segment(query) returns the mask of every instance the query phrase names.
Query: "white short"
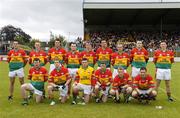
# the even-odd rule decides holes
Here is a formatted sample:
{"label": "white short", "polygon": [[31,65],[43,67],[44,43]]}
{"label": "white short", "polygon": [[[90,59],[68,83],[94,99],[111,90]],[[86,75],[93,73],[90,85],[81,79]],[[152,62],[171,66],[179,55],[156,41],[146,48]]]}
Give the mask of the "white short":
{"label": "white short", "polygon": [[91,94],[91,85],[86,85],[79,83],[78,83],[76,87],[79,88],[77,89],[83,91],[83,93],[87,95]]}
{"label": "white short", "polygon": [[156,79],[161,80],[171,80],[171,69],[161,69],[157,68],[156,75]]}
{"label": "white short", "polygon": [[59,86],[59,93],[60,91],[59,95],[63,97],[67,96],[68,90],[68,86],[66,86],[63,90],[62,87],[64,86],[60,85]]}
{"label": "white short", "polygon": [[[113,76],[113,80],[117,74],[118,76],[118,69],[114,69],[113,71],[112,78]],[[127,73],[127,70],[124,70],[125,73]]]}
{"label": "white short", "polygon": [[132,67],[132,71],[131,75],[134,79],[140,72],[140,68]]}
{"label": "white short", "polygon": [[43,95],[43,92],[37,89],[30,83],[28,85],[30,86],[33,91],[34,94],[41,96]]}
{"label": "white short", "polygon": [[9,72],[9,77],[14,77],[18,76],[20,78],[24,77],[24,70],[25,69],[21,68],[20,69],[12,71]]}
{"label": "white short", "polygon": [[49,74],[55,69],[55,65],[54,64],[50,64]]}
{"label": "white short", "polygon": [[109,91],[110,87],[108,85],[105,90],[103,90],[100,88],[102,94],[106,96],[110,95],[109,94]]}
{"label": "white short", "polygon": [[78,69],[79,68],[68,68],[68,71],[71,77],[74,78],[75,78],[76,73]]}
{"label": "white short", "polygon": [[147,94],[148,90],[138,90],[141,92],[138,94]]}

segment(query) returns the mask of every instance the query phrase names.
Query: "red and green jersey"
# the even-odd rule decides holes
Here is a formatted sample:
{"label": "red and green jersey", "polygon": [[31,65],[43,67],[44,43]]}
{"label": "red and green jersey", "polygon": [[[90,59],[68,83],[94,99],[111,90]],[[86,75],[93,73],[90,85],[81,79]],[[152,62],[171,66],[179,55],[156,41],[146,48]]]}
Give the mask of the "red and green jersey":
{"label": "red and green jersey", "polygon": [[154,88],[155,87],[154,83],[155,84],[152,77],[150,75],[146,75],[146,76],[147,77],[143,78],[139,75],[137,75],[134,79],[133,83],[133,87],[136,88],[143,90],[146,90],[150,88]]}
{"label": "red and green jersey", "polygon": [[61,64],[62,63],[63,63],[65,59],[65,57],[66,51],[62,48],[57,49],[55,48],[51,48],[48,53],[49,58],[50,60],[50,64],[54,64],[54,59],[57,59],[58,58]]}
{"label": "red and green jersey", "polygon": [[33,62],[35,58],[39,58],[40,60],[41,66],[44,66],[47,62],[47,55],[45,51],[41,50],[37,52],[37,51],[34,50],[30,52],[29,57],[29,63],[32,67],[33,66]]}
{"label": "red and green jersey", "polygon": [[89,66],[85,69],[81,67],[79,68],[76,74],[76,82],[86,85],[92,85],[92,83],[94,76],[94,69],[90,66]]}
{"label": "red and green jersey", "polygon": [[112,49],[108,48],[105,49],[105,50],[101,48],[98,48],[96,52],[97,58],[97,62],[99,67],[100,66],[101,62],[105,62],[106,63],[106,67],[108,67],[109,69],[110,65],[111,55],[113,53]]}
{"label": "red and green jersey", "polygon": [[94,65],[96,62],[95,63],[96,59],[96,55],[95,52],[91,51],[90,52],[84,51],[82,53],[81,51],[82,57],[83,58],[87,58],[88,60],[89,66],[94,67]]}
{"label": "red and green jersey", "polygon": [[140,49],[140,50],[136,48],[133,48],[131,51],[131,55],[132,63],[131,64],[132,66],[137,68],[146,67],[148,59],[149,59],[148,55],[148,51],[144,48]]}
{"label": "red and green jersey", "polygon": [[118,69],[119,66],[121,66],[125,69],[127,69],[128,65],[129,67],[130,60],[130,56],[126,53],[125,52],[121,53],[116,52],[112,54],[111,57],[111,62],[114,68],[117,69]]}
{"label": "red and green jersey", "polygon": [[34,67],[32,67],[29,71],[29,75],[28,75],[30,80],[32,81],[30,83],[37,89],[41,91],[45,90],[44,89],[44,84],[47,80],[48,78],[48,74],[47,70],[43,67],[39,67],[41,68],[37,69]]}
{"label": "red and green jersey", "polygon": [[156,66],[156,68],[166,69],[170,69],[172,64],[174,61],[174,53],[172,51],[168,50],[167,51],[157,50],[156,52],[155,50],[154,57],[154,62]]}
{"label": "red and green jersey", "polygon": [[73,53],[71,51],[67,53],[66,56],[66,60],[67,68],[79,68],[80,66],[82,57],[80,52],[76,51],[77,52]]}
{"label": "red and green jersey", "polygon": [[48,82],[53,83],[59,85],[64,85],[68,79],[70,79],[69,73],[67,68],[63,67],[62,66],[59,70],[55,68],[50,74],[50,76],[48,80]]}
{"label": "red and green jersey", "polygon": [[105,72],[104,72],[100,69],[99,69],[95,71],[95,77],[98,82],[103,86],[104,86],[108,85],[106,84],[110,82],[111,84],[112,80],[112,74],[110,70],[108,69],[107,68]]}
{"label": "red and green jersey", "polygon": [[124,73],[123,77],[121,77],[118,75],[116,75],[113,81],[112,86],[113,89],[117,89],[121,86],[127,85],[127,84],[131,85],[132,83],[132,82],[129,78],[129,74],[128,73]]}
{"label": "red and green jersey", "polygon": [[9,62],[9,67],[10,71],[18,70],[19,69],[24,67],[26,62],[26,58],[27,58],[25,51],[21,49],[17,50],[10,50],[8,53],[8,57],[7,61]]}

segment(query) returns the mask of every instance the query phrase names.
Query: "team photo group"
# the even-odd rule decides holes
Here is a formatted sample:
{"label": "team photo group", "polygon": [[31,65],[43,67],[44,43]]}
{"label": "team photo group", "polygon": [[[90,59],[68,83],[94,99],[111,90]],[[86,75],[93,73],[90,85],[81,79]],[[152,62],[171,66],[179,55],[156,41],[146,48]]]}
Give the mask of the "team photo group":
{"label": "team photo group", "polygon": [[[47,53],[41,49],[41,43],[38,41],[35,42],[34,49],[27,55],[25,51],[19,47],[18,41],[14,40],[12,46],[14,47],[8,53],[7,60],[9,64],[9,93],[8,100],[13,100],[14,87],[15,79],[17,76],[21,85],[20,89],[22,98],[21,105],[28,105],[30,100],[34,97],[37,103],[43,102],[43,99],[49,99],[49,104],[55,106],[57,99],[59,99],[61,103],[65,103],[68,99],[71,100],[71,104],[80,104],[84,105],[90,102],[103,103],[111,99],[116,103],[124,102],[127,103],[133,99],[140,102],[144,101],[147,103],[152,100],[156,100],[156,96],[158,95],[158,89],[162,80],[165,80],[167,99],[170,103],[175,100],[171,97],[170,83],[171,79],[171,66],[174,61],[174,52],[168,49],[165,41],[161,41],[159,45],[159,49],[154,52],[153,58],[153,62],[155,65],[156,71],[154,76],[147,73],[148,69],[147,66],[149,58],[148,51],[143,46],[143,41],[136,41],[136,46],[129,52],[124,52],[123,43],[117,43],[116,46],[117,51],[112,51],[112,49],[108,47],[108,41],[103,39],[102,38],[100,47],[95,52],[92,47],[91,43],[87,41],[84,44],[84,51],[78,51],[76,43],[72,42],[69,45],[69,50],[64,49],[61,45],[61,41],[57,38],[54,43],[54,47],[50,48]],[[24,68],[27,63],[31,66],[28,72],[27,78],[25,78]],[[51,67],[47,70],[45,67],[49,63]],[[58,90],[59,98],[54,95]],[[126,70],[131,67],[131,74]],[[23,82],[28,79],[28,83]]]}

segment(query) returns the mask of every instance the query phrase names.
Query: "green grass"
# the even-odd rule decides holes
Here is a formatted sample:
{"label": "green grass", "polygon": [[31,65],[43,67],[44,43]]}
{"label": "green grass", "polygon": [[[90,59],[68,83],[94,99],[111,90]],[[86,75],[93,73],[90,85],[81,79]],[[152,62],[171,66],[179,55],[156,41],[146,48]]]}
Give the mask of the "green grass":
{"label": "green grass", "polygon": [[[141,104],[136,101],[132,101],[131,103],[127,104],[122,103],[118,104],[113,103],[110,99],[107,103],[105,103],[97,104],[93,102],[89,103],[89,104],[84,106],[78,105],[70,105],[70,100],[66,103],[65,104],[61,104],[59,103],[54,106],[49,106],[49,102],[48,99],[44,100],[44,103],[38,104],[35,103],[35,100],[31,100],[29,106],[21,106],[21,104],[20,86],[17,78],[16,80],[14,96],[14,100],[10,102],[10,101],[7,100],[9,83],[8,74],[8,64],[5,62],[0,62],[0,114],[0,118],[15,118],[13,117],[20,118],[24,117],[29,118],[31,117],[36,118],[60,118],[58,117],[65,118],[90,118],[88,117],[97,118],[101,118],[99,117],[108,118],[146,118],[144,117],[157,118],[161,117],[164,118],[176,118],[180,117],[180,71],[178,70],[180,67],[180,63],[175,63],[172,68],[172,95],[176,98],[176,102],[171,103],[167,102],[167,100],[165,92],[164,82],[161,83],[161,89],[160,90],[156,101],[153,101],[148,105]],[[153,64],[149,62],[148,67],[148,71],[153,77],[154,75],[155,69]],[[163,109],[159,110],[154,108],[158,105],[164,106],[163,107]],[[29,66],[26,66],[25,71],[26,76],[28,71]],[[58,101],[58,97],[57,94],[59,93],[56,93],[57,99]],[[26,81],[27,83],[27,78]]]}

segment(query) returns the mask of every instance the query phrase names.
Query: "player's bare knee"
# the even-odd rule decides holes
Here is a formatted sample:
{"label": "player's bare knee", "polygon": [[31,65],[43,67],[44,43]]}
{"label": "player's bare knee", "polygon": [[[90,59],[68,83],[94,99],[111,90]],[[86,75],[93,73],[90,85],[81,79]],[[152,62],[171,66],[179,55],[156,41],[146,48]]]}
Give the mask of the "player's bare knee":
{"label": "player's bare knee", "polygon": [[21,89],[26,89],[26,84],[22,84],[24,85],[21,85]]}
{"label": "player's bare knee", "polygon": [[53,86],[47,86],[48,91],[52,91],[53,90]]}
{"label": "player's bare knee", "polygon": [[131,93],[133,89],[130,87],[129,86],[126,90],[127,93]]}
{"label": "player's bare knee", "polygon": [[154,90],[151,92],[153,96],[157,96],[157,92]]}
{"label": "player's bare knee", "polygon": [[15,81],[11,79],[10,81],[10,85],[14,85]]}
{"label": "player's bare knee", "polygon": [[73,93],[78,93],[78,87],[77,86],[73,88]]}
{"label": "player's bare knee", "polygon": [[170,88],[170,84],[169,81],[166,81],[166,87],[169,88]]}
{"label": "player's bare knee", "polygon": [[113,95],[115,95],[115,90],[110,90],[110,94]]}
{"label": "player's bare knee", "polygon": [[99,86],[97,85],[95,85],[95,90],[99,90]]}
{"label": "player's bare knee", "polygon": [[24,84],[24,78],[19,78],[19,81],[21,85]]}
{"label": "player's bare knee", "polygon": [[135,91],[133,91],[132,94],[133,97],[137,97],[138,93]]}

